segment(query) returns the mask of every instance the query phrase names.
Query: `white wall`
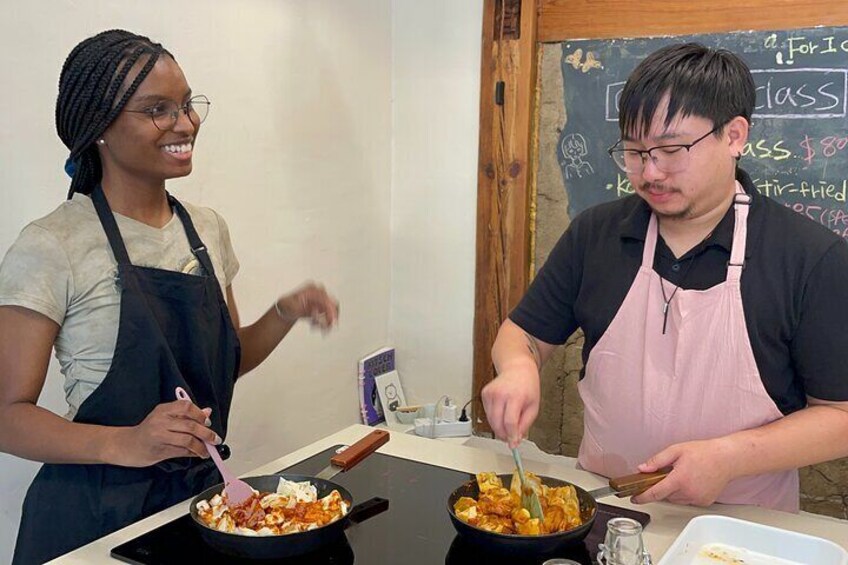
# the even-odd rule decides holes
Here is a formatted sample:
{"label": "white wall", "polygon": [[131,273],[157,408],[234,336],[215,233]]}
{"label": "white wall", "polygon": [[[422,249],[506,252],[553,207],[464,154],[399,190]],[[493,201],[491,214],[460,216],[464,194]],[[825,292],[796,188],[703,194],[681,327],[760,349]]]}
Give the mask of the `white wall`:
{"label": "white wall", "polygon": [[472,384],[472,347],[474,303],[475,242],[482,12],[482,0],[394,0],[392,17],[393,127],[393,153],[391,229],[392,233],[391,264],[392,280],[390,332],[396,346],[402,383],[409,403],[434,402],[444,393],[462,405],[470,399]]}
{"label": "white wall", "polygon": [[[362,355],[390,342],[397,347],[404,388],[411,402],[435,401],[443,393],[465,403],[471,392],[477,158],[482,0],[185,0],[177,4],[163,0],[130,3],[117,0],[35,1],[0,5],[0,104],[5,109],[0,136],[0,255],[27,222],[47,213],[63,200],[69,182],[62,169],[67,152],[55,134],[53,115],[58,77],[64,57],[78,41],[105,28],[124,27],[160,41],[175,54],[195,92],[207,93],[214,105],[201,134],[192,175],[169,185],[179,197],[218,209],[227,219],[242,267],[234,285],[243,321],[255,319],[279,293],[309,278],[325,281],[342,301],[340,330],[325,339],[302,328],[294,331],[264,365],[238,383],[231,424],[232,466],[242,472],[358,420],[354,363]],[[9,560],[18,523],[20,503],[37,465],[0,453],[0,564]],[[64,413],[60,375],[52,366],[40,403]]]}
{"label": "white wall", "polygon": [[[214,105],[201,133],[192,176],[169,185],[180,198],[216,208],[227,219],[242,269],[233,286],[243,320],[250,321],[266,309],[277,295],[309,278],[325,281],[342,302],[341,327],[326,339],[303,328],[296,329],[264,365],[238,383],[228,442],[234,449],[233,467],[241,472],[357,421],[356,358],[388,342],[391,150],[391,4],[389,0],[297,0],[211,1],[199,0],[130,2],[101,0],[4,2],[0,6],[0,107],[4,108],[0,137],[0,252],[4,254],[25,223],[49,212],[63,200],[69,183],[61,168],[68,153],[55,134],[53,115],[59,71],[66,55],[79,40],[106,28],[123,27],[160,41],[175,54],[195,92],[208,94]],[[0,454],[0,563],[9,562],[23,496],[37,465]],[[60,377],[53,366],[40,403],[64,414]]]}

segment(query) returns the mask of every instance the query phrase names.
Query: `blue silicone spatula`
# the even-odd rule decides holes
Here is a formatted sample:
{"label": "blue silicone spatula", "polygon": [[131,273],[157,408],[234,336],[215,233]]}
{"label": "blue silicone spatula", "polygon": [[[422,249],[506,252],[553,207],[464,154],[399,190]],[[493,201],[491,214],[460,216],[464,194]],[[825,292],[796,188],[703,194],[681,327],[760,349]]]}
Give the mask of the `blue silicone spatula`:
{"label": "blue silicone spatula", "polygon": [[520,453],[517,448],[512,448],[512,454],[518,470],[521,484],[521,504],[523,508],[527,509],[530,514],[531,518],[537,518],[542,522],[544,519],[544,515],[538,495],[532,485],[527,482]]}

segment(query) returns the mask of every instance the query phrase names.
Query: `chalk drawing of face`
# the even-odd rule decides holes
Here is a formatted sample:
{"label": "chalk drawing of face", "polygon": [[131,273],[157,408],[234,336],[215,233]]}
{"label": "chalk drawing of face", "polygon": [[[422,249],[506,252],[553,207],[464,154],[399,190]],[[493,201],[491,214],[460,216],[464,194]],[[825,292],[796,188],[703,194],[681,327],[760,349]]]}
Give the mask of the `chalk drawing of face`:
{"label": "chalk drawing of face", "polygon": [[561,144],[561,148],[563,155],[567,161],[560,164],[564,169],[565,178],[570,179],[573,177],[582,178],[586,175],[594,174],[594,170],[589,162],[582,159],[589,154],[585,138],[580,133],[574,133],[564,137]]}
{"label": "chalk drawing of face", "polygon": [[580,134],[569,134],[562,140],[562,152],[564,156],[573,162],[579,162],[583,160],[582,157],[586,156],[588,153],[587,145],[584,137]]}

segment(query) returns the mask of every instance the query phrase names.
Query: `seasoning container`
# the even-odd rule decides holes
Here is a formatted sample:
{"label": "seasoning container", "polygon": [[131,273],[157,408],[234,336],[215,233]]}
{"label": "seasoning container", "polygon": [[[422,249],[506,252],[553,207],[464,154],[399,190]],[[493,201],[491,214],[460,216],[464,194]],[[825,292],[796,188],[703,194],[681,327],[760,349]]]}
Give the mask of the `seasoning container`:
{"label": "seasoning container", "polygon": [[651,565],[651,559],[644,547],[642,536],[642,525],[637,521],[629,518],[618,517],[610,519],[607,523],[607,530],[604,543],[599,545],[598,562],[603,565]]}

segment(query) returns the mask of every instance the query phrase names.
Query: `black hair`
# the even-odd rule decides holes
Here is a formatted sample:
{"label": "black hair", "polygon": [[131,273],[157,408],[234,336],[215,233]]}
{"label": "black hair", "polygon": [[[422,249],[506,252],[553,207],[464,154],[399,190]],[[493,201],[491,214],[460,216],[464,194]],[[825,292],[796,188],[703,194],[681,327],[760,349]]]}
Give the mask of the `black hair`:
{"label": "black hair", "polygon": [[[72,177],[68,198],[72,197],[74,192],[89,194],[102,180],[102,168],[95,142],[117,116],[152,68],[162,53],[173,56],[159,44],[153,42],[148,38],[123,30],[114,29],[105,31],[82,41],[71,51],[64,63],[60,76],[55,116],[58,135],[71,152],[66,169]],[[139,61],[145,62],[131,83],[122,89],[127,77]]]}
{"label": "black hair", "polygon": [[756,90],[750,70],[742,59],[728,50],[709,48],[697,43],[686,43],[666,46],[652,53],[640,63],[629,77],[621,94],[619,105],[619,124],[622,135],[637,138],[648,131],[658,107],[667,94],[669,99],[665,123],[667,128],[677,116],[684,117],[692,115],[711,120],[716,127],[723,126],[737,116],[743,116],[750,125],[756,98]]}

